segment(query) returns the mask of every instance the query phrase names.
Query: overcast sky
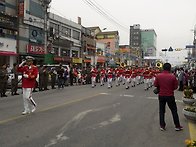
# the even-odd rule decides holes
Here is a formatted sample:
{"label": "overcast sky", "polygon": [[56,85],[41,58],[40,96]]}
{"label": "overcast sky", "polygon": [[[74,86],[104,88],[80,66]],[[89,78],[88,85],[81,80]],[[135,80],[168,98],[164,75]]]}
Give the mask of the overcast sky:
{"label": "overcast sky", "polygon": [[184,48],[186,44],[191,44],[193,41],[193,30],[196,23],[196,0],[90,0],[94,3],[101,9],[107,11],[108,15],[122,25],[122,26],[117,25],[113,22],[109,21],[102,16],[94,10],[86,3],[84,1],[86,0],[52,0],[51,7],[51,11],[73,21],[77,22],[77,18],[79,15],[82,19],[82,25],[86,27],[91,26],[100,26],[101,29],[105,28],[109,31],[114,30],[118,30],[120,34],[120,44],[129,44],[129,26],[135,24],[140,24],[142,29],[154,29],[157,34],[157,49],[160,50],[163,48],[168,48],[171,46],[174,48]]}

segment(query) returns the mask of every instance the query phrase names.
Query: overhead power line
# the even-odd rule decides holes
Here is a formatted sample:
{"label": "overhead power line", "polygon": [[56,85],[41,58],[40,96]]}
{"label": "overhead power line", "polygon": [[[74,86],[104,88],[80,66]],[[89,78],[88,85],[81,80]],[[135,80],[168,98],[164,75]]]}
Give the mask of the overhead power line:
{"label": "overhead power line", "polygon": [[94,10],[106,19],[115,25],[119,27],[125,31],[127,32],[128,30],[128,28],[123,26],[124,25],[122,25],[116,20],[114,18],[110,13],[109,15],[107,11],[106,13],[106,10],[100,5],[96,2],[93,3],[92,0],[81,0],[84,2],[88,5]]}

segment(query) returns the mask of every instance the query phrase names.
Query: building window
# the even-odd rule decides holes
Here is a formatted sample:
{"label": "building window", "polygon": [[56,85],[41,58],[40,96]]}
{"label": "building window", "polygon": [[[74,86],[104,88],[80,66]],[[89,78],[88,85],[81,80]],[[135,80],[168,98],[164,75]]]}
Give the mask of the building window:
{"label": "building window", "polygon": [[66,49],[61,49],[61,56],[66,56],[70,57],[70,50]]}
{"label": "building window", "polygon": [[53,28],[54,30],[54,34],[59,34],[59,25],[51,22],[50,24],[50,28]]}
{"label": "building window", "polygon": [[44,8],[43,8],[41,4],[40,6],[40,4],[35,2],[31,0],[30,0],[30,4],[29,5],[30,9],[28,10],[30,10],[30,14],[37,17],[42,18],[44,18]]}
{"label": "building window", "polygon": [[70,29],[66,27],[62,26],[62,30],[61,31],[62,35],[67,37],[71,37],[71,29]]}
{"label": "building window", "polygon": [[80,40],[80,32],[73,30],[73,36],[72,37],[77,40]]}

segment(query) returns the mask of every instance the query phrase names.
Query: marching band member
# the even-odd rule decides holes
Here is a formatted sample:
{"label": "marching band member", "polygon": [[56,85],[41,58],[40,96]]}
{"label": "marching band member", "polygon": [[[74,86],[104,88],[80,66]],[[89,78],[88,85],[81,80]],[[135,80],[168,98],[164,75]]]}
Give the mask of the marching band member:
{"label": "marching band member", "polygon": [[91,78],[92,88],[93,88],[97,85],[95,84],[96,82],[97,72],[96,68],[92,67],[91,72]]}
{"label": "marching band member", "polygon": [[[30,56],[27,56],[26,59],[26,61],[24,61],[20,64],[18,68],[18,72],[21,72],[23,74],[22,81],[23,98],[24,106],[24,111],[22,113],[23,115],[28,114],[31,112],[34,112],[36,109],[37,104],[35,102],[32,97],[32,91],[36,84],[36,79],[38,75],[38,69],[33,63],[34,58]],[[27,63],[26,64],[26,65],[23,64]]]}
{"label": "marching band member", "polygon": [[150,73],[148,69],[146,68],[147,69],[143,72],[144,82],[144,89],[147,90],[149,89],[149,73]]}
{"label": "marching band member", "polygon": [[132,70],[131,79],[131,83],[132,87],[135,87],[136,83],[136,78],[137,74],[135,69]]}
{"label": "marching band member", "polygon": [[100,81],[101,85],[99,86],[103,86],[104,84],[104,80],[106,72],[104,68],[102,68],[100,72]]}
{"label": "marching band member", "polygon": [[116,83],[116,87],[120,86],[120,79],[121,73],[120,75],[120,70],[121,69],[117,68],[115,70],[115,74],[116,80],[115,78]]}
{"label": "marching band member", "polygon": [[127,69],[125,71],[125,76],[126,80],[125,83],[126,89],[129,89],[129,85],[130,75],[130,71],[131,70]]}
{"label": "marching band member", "polygon": [[113,72],[111,68],[109,68],[107,72],[107,73],[108,78],[107,76],[108,83],[108,89],[112,88],[112,82]]}

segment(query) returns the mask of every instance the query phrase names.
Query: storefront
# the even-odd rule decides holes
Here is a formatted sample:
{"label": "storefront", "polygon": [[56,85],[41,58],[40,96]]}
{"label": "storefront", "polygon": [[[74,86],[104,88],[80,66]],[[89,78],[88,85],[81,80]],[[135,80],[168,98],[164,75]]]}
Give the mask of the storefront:
{"label": "storefront", "polygon": [[13,67],[13,63],[17,62],[17,56],[18,54],[16,52],[16,41],[15,39],[3,38],[0,37],[0,63],[3,64],[7,64],[11,67]]}

